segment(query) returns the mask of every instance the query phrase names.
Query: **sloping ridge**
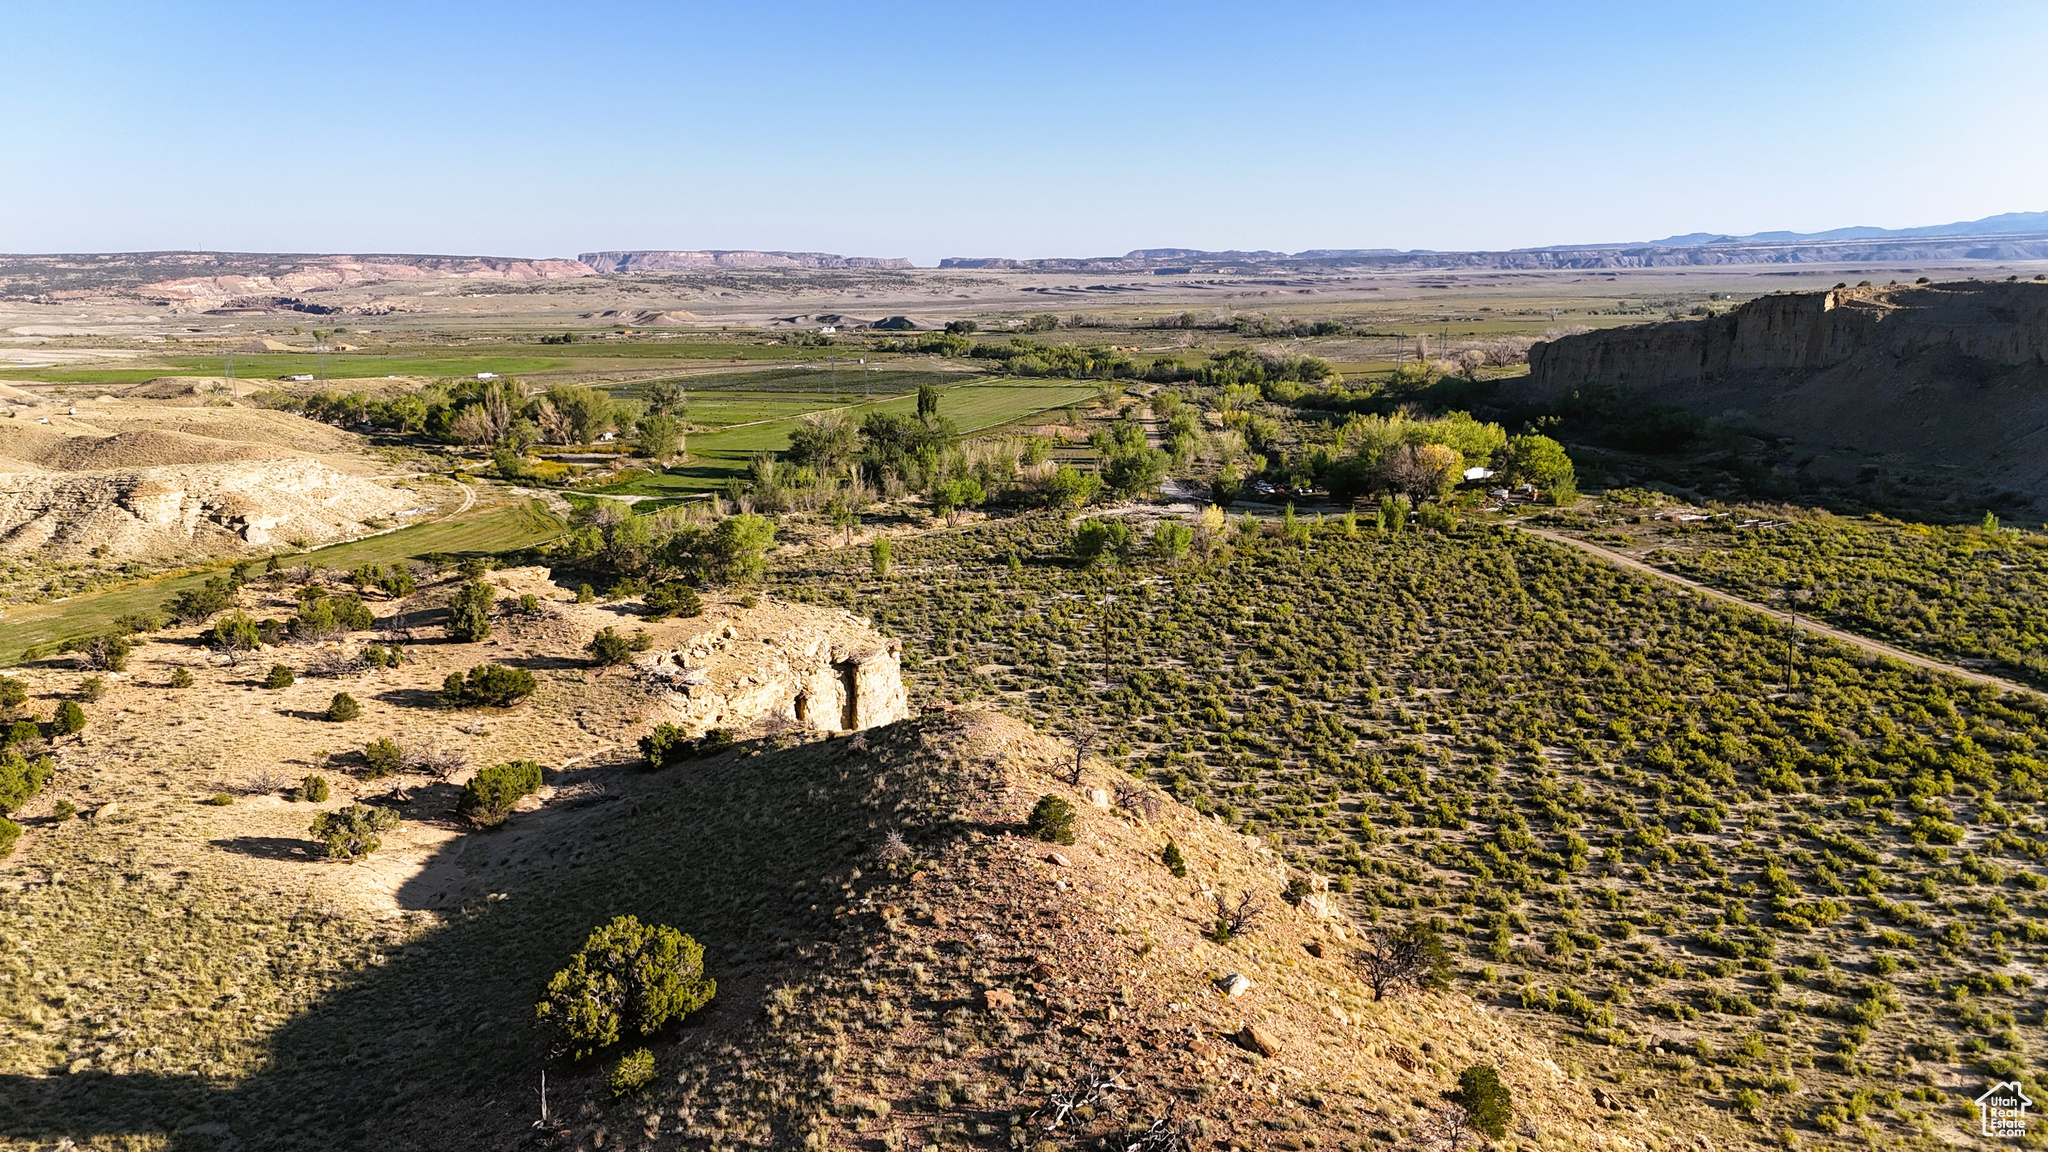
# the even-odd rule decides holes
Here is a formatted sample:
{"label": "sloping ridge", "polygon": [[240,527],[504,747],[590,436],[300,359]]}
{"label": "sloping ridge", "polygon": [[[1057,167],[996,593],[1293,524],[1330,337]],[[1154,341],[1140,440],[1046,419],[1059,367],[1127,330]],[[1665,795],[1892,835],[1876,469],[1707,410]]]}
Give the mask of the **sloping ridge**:
{"label": "sloping ridge", "polygon": [[[146,1127],[149,1117],[223,1115],[222,1130],[298,1113],[313,1096],[336,1118],[322,1145],[387,1149],[520,1147],[537,1112],[529,1090],[547,1066],[551,1108],[567,1128],[549,1146],[857,1148],[1096,1146],[1095,1141],[1169,1115],[1204,1132],[1199,1147],[1341,1147],[1366,1137],[1407,1142],[1464,1065],[1491,1062],[1514,1091],[1520,1135],[1553,1147],[1643,1149],[1645,1122],[1629,1111],[1603,1112],[1542,1041],[1456,992],[1372,1001],[1344,959],[1357,933],[1318,896],[1293,907],[1281,901],[1288,871],[1270,851],[1170,801],[1149,819],[1090,805],[1087,793],[1116,779],[1095,770],[1076,788],[1048,774],[1070,754],[1017,721],[989,712],[944,713],[777,751],[767,741],[658,772],[615,773],[603,789],[454,843],[445,862],[400,901],[463,910],[275,1034],[270,1071],[231,1089],[126,1076],[98,1082],[98,1108]],[[530,1018],[539,987],[595,925],[624,912],[681,928],[703,943],[719,995],[710,1007],[653,1039],[657,1081],[637,1096],[615,1101],[602,1081],[618,1051],[583,1065],[547,1064]],[[1049,1132],[1046,1095],[1093,1068],[1125,1085],[1108,1105]],[[1227,945],[1205,939],[1215,906],[1204,890],[1251,892],[1269,908],[1257,930]],[[1047,792],[1077,807],[1076,844],[1060,848],[1022,835],[1025,814]],[[31,1121],[61,1105],[62,1082],[18,1094]],[[1188,876],[1177,880],[1158,860],[1169,836],[1187,854]],[[1251,979],[1248,993],[1226,997],[1215,981],[1233,972]],[[1262,1056],[1236,1038],[1251,1024],[1274,1049]],[[886,850],[892,830],[905,841],[900,858]]]}
{"label": "sloping ridge", "polygon": [[[117,402],[77,416],[54,415],[49,424],[21,419],[0,421],[0,553],[35,553],[53,559],[76,559],[102,547],[125,559],[233,551],[293,540],[321,542],[362,534],[366,520],[395,515],[417,503],[417,497],[343,470],[367,471],[367,464],[350,452],[351,435],[287,413],[247,409],[130,405]],[[309,457],[309,450],[334,453],[332,460]]]}
{"label": "sloping ridge", "polygon": [[1888,465],[1957,471],[1972,484],[1990,484],[2048,502],[2048,282],[1966,281],[1931,285],[1868,287],[1760,297],[1727,314],[1703,320],[1632,326],[1566,337],[1532,347],[1529,387],[1542,398],[1589,384],[1627,386],[1644,400],[1678,404],[1707,416],[1740,412],[1750,424],[1811,447],[1845,452]]}

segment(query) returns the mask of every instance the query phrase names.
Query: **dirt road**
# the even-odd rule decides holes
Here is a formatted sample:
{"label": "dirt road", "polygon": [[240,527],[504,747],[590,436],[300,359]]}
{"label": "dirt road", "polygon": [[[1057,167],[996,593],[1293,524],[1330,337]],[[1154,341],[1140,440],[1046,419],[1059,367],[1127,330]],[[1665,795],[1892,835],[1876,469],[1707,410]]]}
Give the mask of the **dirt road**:
{"label": "dirt road", "polygon": [[[1810,633],[1823,636],[1905,664],[1947,674],[1969,681],[2020,694],[2041,694],[2036,690],[2023,684],[1940,661],[1857,634],[1801,617],[1796,626]],[[1616,566],[1678,585],[1707,597],[1775,616],[1783,616],[1781,611],[1716,589],[1656,567],[1622,553],[1552,530],[1517,521],[1508,522],[1517,529],[1584,551]]]}

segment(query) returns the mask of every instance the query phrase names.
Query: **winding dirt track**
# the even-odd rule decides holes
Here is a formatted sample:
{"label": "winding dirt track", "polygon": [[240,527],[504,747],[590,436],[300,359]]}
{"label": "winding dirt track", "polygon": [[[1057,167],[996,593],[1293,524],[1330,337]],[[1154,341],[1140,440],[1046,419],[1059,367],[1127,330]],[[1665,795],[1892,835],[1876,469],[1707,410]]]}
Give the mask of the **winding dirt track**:
{"label": "winding dirt track", "polygon": [[[2020,683],[1940,661],[1857,634],[1801,617],[1796,623],[1799,628],[1901,663],[1946,674],[2013,693],[2039,695],[2039,690]],[[1591,554],[1615,566],[1675,584],[1704,596],[1773,616],[1783,616],[1782,612],[1661,569],[1619,552],[1551,530],[1516,521],[1508,522],[1517,529]]]}

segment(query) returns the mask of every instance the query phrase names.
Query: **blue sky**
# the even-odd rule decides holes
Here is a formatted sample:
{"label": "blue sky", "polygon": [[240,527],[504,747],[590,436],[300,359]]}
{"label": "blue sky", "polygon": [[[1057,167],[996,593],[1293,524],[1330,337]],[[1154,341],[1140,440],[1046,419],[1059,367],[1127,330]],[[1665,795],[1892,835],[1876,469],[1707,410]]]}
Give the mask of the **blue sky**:
{"label": "blue sky", "polygon": [[185,248],[567,255],[600,248],[778,248],[911,257],[1091,255],[1162,246],[1299,250],[1311,247],[1487,248],[1650,238],[1681,232],[1917,225],[2048,207],[2048,125],[2038,72],[2048,53],[2048,3],[1440,3],[594,4],[98,4],[13,5],[0,30],[0,250],[20,252]]}

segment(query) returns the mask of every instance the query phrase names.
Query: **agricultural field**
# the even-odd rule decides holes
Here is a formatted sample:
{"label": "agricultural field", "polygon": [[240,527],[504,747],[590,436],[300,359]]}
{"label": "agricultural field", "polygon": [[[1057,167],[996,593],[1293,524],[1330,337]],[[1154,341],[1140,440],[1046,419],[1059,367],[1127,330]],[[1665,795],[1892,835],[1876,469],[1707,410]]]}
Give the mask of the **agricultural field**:
{"label": "agricultural field", "polygon": [[[689,461],[591,491],[607,494],[662,498],[718,490],[746,474],[749,463],[757,454],[786,452],[790,428],[804,415],[821,410],[843,411],[855,425],[872,411],[902,416],[916,413],[915,392],[870,402],[855,402],[850,388],[847,403],[833,409],[829,405],[809,406],[826,397],[815,395],[790,402],[797,412],[691,435],[688,441]],[[1067,380],[969,377],[966,382],[950,384],[940,390],[940,414],[953,421],[963,435],[986,434],[1040,413],[1092,400],[1099,394],[1095,384]],[[702,400],[693,395],[688,408],[693,421],[701,420],[703,410],[723,411],[724,394]]]}
{"label": "agricultural field", "polygon": [[1366,920],[1431,920],[1459,941],[1461,984],[1474,995],[1547,1026],[1619,1078],[1640,1071],[1738,1121],[1753,1141],[1838,1136],[1930,1146],[1963,1118],[1985,1075],[2012,1075],[2043,1042],[2048,836],[2040,805],[2048,706],[1815,644],[1785,684],[1778,622],[1672,590],[1506,528],[1349,536],[1341,523],[1232,526],[1205,559],[1080,567],[1069,558],[1069,527],[1050,516],[903,540],[884,579],[853,549],[790,557],[772,576],[779,593],[863,612],[904,640],[913,699],[993,702],[1078,741],[1335,880]]}
{"label": "agricultural field", "polygon": [[1614,493],[1582,513],[1549,517],[1571,532],[1693,580],[1943,660],[2048,688],[2048,533],[1996,525],[1935,525],[1903,522],[1880,515],[1849,517],[1784,506],[1695,508],[1647,493]]}
{"label": "agricultural field", "polygon": [[255,381],[273,381],[289,375],[314,374],[328,380],[374,380],[386,377],[461,377],[487,371],[503,376],[628,373],[773,360],[805,361],[826,358],[830,349],[790,346],[767,339],[734,339],[715,336],[708,338],[672,336],[587,340],[555,350],[535,345],[531,338],[482,340],[470,346],[410,346],[319,354],[313,351],[257,352],[159,353],[115,367],[88,365],[4,370],[8,379],[45,383],[130,384],[166,376],[234,377]]}

